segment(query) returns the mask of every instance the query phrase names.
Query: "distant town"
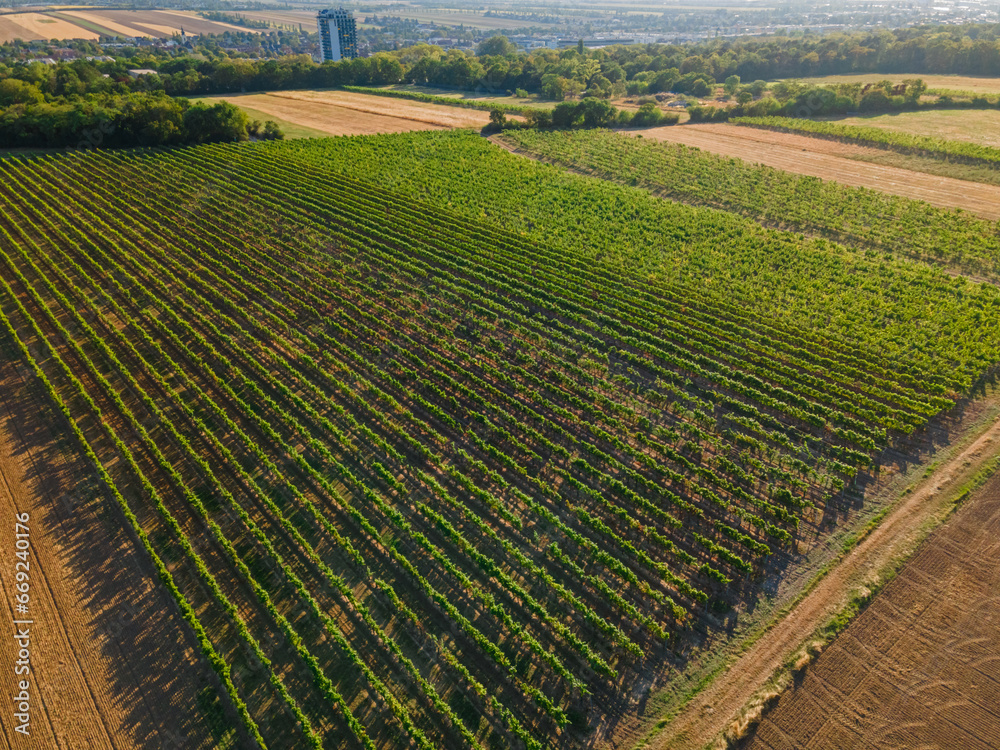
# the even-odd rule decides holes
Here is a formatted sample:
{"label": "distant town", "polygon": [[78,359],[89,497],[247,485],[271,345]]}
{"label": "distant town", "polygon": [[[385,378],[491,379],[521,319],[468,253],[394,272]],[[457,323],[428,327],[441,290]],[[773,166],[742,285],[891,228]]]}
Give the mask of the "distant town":
{"label": "distant town", "polygon": [[[885,27],[897,28],[927,24],[1000,23],[999,5],[976,0],[961,3],[926,0],[877,3],[854,1],[806,6],[788,3],[763,4],[755,0],[737,0],[722,7],[696,7],[673,3],[645,6],[651,12],[629,12],[540,4],[534,13],[503,6],[483,12],[480,6],[466,10],[443,10],[418,4],[373,6],[347,3],[340,9],[320,10],[284,5],[214,3],[220,10],[184,12],[219,23],[198,33],[180,28],[175,34],[100,35],[99,39],[8,39],[0,48],[3,58],[48,64],[85,57],[91,59],[136,49],[167,56],[199,51],[251,58],[279,57],[291,54],[307,54],[317,61],[357,57],[423,44],[472,52],[480,42],[498,33],[507,36],[522,52],[543,48],[559,49],[580,44],[591,49],[616,44],[666,43],[679,44],[722,38],[835,33]],[[15,17],[15,10],[0,13],[0,20]],[[72,14],[53,12],[61,18]],[[188,7],[168,4],[164,7]]]}

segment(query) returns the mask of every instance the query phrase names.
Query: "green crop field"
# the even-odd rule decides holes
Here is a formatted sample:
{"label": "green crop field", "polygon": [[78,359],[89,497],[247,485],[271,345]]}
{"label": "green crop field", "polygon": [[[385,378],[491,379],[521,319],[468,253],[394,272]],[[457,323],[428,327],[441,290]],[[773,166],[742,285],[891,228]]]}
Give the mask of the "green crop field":
{"label": "green crop field", "polygon": [[[900,199],[835,187],[689,151],[602,132],[517,135],[517,143],[564,164],[605,171],[619,182],[587,177],[509,153],[468,131],[437,132],[16,158],[0,162],[0,355],[21,364],[55,427],[67,437],[177,609],[234,725],[219,746],[303,748],[563,748],[587,745],[608,732],[652,675],[680,673],[691,650],[761,602],[765,587],[844,525],[891,451],[908,451],[929,424],[962,400],[1000,360],[1000,291],[947,273],[936,265],[962,243],[968,260],[995,270],[992,248],[971,241],[986,223]],[[670,202],[642,188],[648,184],[726,210]],[[817,226],[846,244],[801,233]]]}

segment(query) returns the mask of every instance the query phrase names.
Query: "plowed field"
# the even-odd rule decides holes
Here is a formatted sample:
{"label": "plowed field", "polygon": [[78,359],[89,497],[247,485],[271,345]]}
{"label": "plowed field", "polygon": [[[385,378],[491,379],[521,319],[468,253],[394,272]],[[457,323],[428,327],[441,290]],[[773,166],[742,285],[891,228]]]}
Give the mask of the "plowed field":
{"label": "plowed field", "polygon": [[801,684],[783,696],[747,745],[754,750],[779,750],[857,747],[899,750],[906,748],[1000,748],[1000,586],[1000,481],[998,477],[924,545],[919,554],[817,662],[807,670]]}

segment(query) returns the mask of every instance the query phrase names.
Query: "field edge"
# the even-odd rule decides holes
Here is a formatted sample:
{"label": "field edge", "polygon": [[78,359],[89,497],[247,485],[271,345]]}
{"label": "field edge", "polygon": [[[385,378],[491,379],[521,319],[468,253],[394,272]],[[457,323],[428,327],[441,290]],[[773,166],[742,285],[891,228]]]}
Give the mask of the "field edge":
{"label": "field edge", "polygon": [[[733,746],[781,696],[796,665],[802,669],[806,658],[811,662],[817,650],[830,643],[854,621],[932,534],[944,524],[964,502],[1000,469],[1000,444],[976,462],[964,462],[965,470],[954,476],[948,473],[966,454],[963,450],[986,438],[991,431],[1000,432],[1000,386],[993,385],[988,394],[977,400],[990,405],[987,410],[948,444],[913,466],[883,492],[891,494],[872,520],[861,513],[839,531],[837,538],[846,537],[842,550],[809,579],[808,583],[765,624],[754,629],[726,657],[724,663],[704,671],[695,687],[665,714],[643,723],[650,727],[631,747],[635,750],[673,750],[684,746],[707,750],[724,750]],[[726,719],[727,728],[716,733],[706,742],[686,746],[684,734],[666,737],[674,720],[692,709],[695,702],[732,670],[762,639],[781,625],[831,574],[840,570],[869,537],[900,511],[905,499],[932,488],[928,496],[937,498],[921,511],[916,530],[910,538],[896,538],[891,540],[898,550],[862,576],[863,581],[854,578],[841,592],[841,604],[804,636],[795,638],[783,648],[784,658],[780,668],[768,672],[760,687]],[[726,737],[732,726],[742,723],[740,736]],[[708,717],[715,714],[714,707],[706,705]]]}

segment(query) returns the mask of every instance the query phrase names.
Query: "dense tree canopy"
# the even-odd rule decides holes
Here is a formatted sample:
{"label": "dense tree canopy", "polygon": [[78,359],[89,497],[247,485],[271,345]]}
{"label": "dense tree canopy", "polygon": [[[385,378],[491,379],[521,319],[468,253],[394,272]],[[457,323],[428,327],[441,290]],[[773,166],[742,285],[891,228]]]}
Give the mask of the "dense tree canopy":
{"label": "dense tree canopy", "polygon": [[94,95],[71,102],[55,103],[17,103],[0,110],[0,147],[62,147],[91,148],[126,146],[153,146],[195,143],[245,141],[252,135],[264,139],[281,138],[281,132],[274,123],[251,123],[245,113],[234,105],[224,102],[213,105],[197,104],[160,94],[136,94],[109,96]]}
{"label": "dense tree canopy", "polygon": [[[0,64],[0,79],[16,79],[24,84],[0,85],[0,103],[26,103],[38,97],[68,97],[87,93],[124,94],[136,91],[163,91],[176,96],[258,90],[392,84],[406,82],[446,87],[500,91],[526,90],[558,99],[589,93],[598,96],[650,94],[665,91],[704,95],[713,84],[737,78],[744,83],[773,79],[849,73],[884,73],[1000,75],[1000,25],[970,25],[966,26],[931,26],[846,34],[751,37],[711,41],[692,45],[615,45],[600,49],[540,49],[525,55],[501,35],[480,43],[478,55],[422,44],[392,52],[380,52],[370,57],[318,65],[307,55],[291,55],[276,59],[179,57],[167,60],[142,56],[103,63],[80,60],[49,67],[38,63],[10,67]],[[157,75],[131,77],[129,68],[157,69]]]}

